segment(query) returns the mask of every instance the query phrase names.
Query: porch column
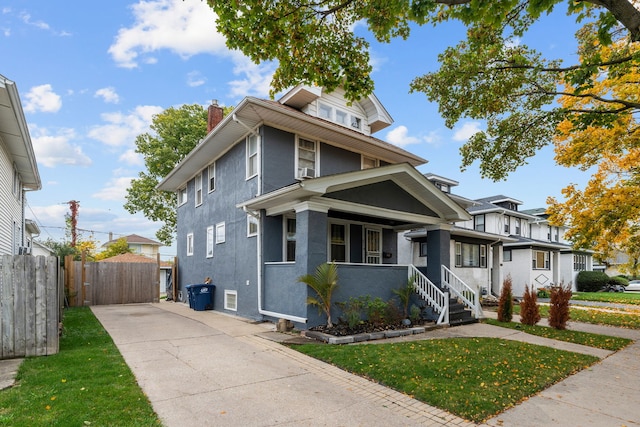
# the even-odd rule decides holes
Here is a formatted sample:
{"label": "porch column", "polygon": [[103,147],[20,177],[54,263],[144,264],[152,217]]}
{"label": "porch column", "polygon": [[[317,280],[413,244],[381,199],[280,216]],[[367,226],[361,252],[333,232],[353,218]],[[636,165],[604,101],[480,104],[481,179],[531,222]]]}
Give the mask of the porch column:
{"label": "porch column", "polygon": [[441,266],[444,265],[448,268],[450,268],[450,246],[451,234],[449,229],[444,229],[441,227],[431,229],[427,228],[427,276],[434,284],[438,285],[442,282],[441,271]]}
{"label": "porch column", "polygon": [[328,258],[327,254],[328,224],[328,207],[321,204],[309,202],[305,202],[295,206],[296,214],[296,263],[302,274],[313,274],[318,265],[327,262]]}

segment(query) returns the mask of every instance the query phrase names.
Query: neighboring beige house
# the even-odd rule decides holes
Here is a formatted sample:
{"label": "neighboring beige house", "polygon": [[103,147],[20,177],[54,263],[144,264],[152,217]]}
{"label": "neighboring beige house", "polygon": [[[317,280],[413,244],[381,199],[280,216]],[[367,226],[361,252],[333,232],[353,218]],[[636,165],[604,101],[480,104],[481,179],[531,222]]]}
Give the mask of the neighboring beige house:
{"label": "neighboring beige house", "polygon": [[32,191],[41,189],[41,182],[30,136],[15,82],[0,75],[0,254],[21,254],[29,251],[25,220],[24,215],[26,203],[26,191]]}
{"label": "neighboring beige house", "polygon": [[[163,245],[156,241],[134,234],[124,236],[128,244],[128,247],[132,250],[134,254],[143,255],[151,258],[155,261],[159,252],[159,247]],[[110,232],[109,241],[103,244],[102,247],[107,248],[119,240],[119,238],[114,239],[112,234]]]}

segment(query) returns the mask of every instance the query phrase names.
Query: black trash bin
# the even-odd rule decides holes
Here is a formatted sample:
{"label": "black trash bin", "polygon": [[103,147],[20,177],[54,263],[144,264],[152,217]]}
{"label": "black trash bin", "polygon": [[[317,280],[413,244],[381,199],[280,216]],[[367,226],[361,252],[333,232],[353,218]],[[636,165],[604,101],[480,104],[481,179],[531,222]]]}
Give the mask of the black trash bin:
{"label": "black trash bin", "polygon": [[195,284],[190,287],[191,292],[189,293],[193,300],[193,307],[190,303],[190,307],[197,311],[212,310],[213,308],[213,302],[214,292],[215,286],[211,284]]}

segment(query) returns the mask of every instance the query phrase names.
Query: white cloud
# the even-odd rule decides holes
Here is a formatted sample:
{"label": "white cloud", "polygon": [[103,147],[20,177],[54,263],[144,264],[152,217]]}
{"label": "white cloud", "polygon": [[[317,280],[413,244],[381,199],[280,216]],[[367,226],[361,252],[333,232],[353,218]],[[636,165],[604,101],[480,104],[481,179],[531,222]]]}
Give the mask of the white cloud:
{"label": "white cloud", "polygon": [[139,106],[133,111],[128,114],[124,114],[120,112],[106,113],[102,114],[102,119],[108,124],[93,127],[88,134],[90,137],[100,141],[107,145],[114,147],[127,146],[133,146],[137,136],[148,131],[154,115],[162,112],[164,109],[158,106]]}
{"label": "white cloud", "polygon": [[[267,96],[275,65],[269,63],[257,65],[238,51],[232,51],[227,48],[224,36],[218,33],[215,27],[216,15],[206,2],[198,0],[157,0],[155,1],[140,1],[132,6],[134,22],[130,27],[121,29],[109,49],[110,54],[118,66],[126,68],[137,68],[140,63],[154,64],[159,61],[153,54],[166,49],[185,59],[202,53],[230,58],[234,64],[233,73],[242,77],[229,83],[231,96]],[[191,72],[187,79],[187,84],[192,87],[204,84],[205,80],[197,74]]]}
{"label": "white cloud", "polygon": [[32,21],[31,19],[31,15],[27,13],[22,13],[21,12],[20,17],[24,23],[35,27],[44,30],[48,30],[51,28],[50,27],[46,22],[38,20],[39,21]]}
{"label": "white cloud", "polygon": [[25,97],[27,101],[24,105],[24,110],[27,112],[55,112],[59,111],[62,105],[61,97],[52,90],[52,86],[48,84],[32,87],[29,92],[26,93]]}
{"label": "white cloud", "polygon": [[113,87],[108,87],[104,88],[101,88],[96,91],[94,96],[103,98],[103,100],[107,103],[109,103],[118,104],[120,99],[119,100],[119,95],[118,95]]}
{"label": "white cloud", "polygon": [[418,137],[409,135],[408,127],[401,125],[387,132],[386,140],[391,143],[400,147],[404,147],[408,145],[415,144],[423,142],[427,143],[432,144],[439,142],[440,138],[436,131],[431,132],[425,136]]}
{"label": "white cloud", "polygon": [[202,74],[198,71],[194,71],[187,74],[187,85],[190,87],[197,87],[202,85],[206,83],[206,78],[202,76]]}
{"label": "white cloud", "polygon": [[150,57],[153,62],[157,60],[150,55],[154,52],[165,49],[172,51],[183,58],[188,58],[199,53],[225,53],[227,50],[224,37],[216,32],[215,23],[216,15],[206,2],[198,0],[160,0],[156,1],[140,1],[132,6],[135,21],[131,27],[120,29],[113,44],[109,48],[109,52],[118,66],[129,68],[137,67],[139,61],[147,62]]}
{"label": "white cloud", "polygon": [[132,179],[135,179],[132,177],[118,177],[110,179],[102,189],[92,195],[92,197],[103,200],[108,201],[125,201],[125,197],[127,194],[127,189],[130,185]]}
{"label": "white cloud", "polygon": [[274,63],[255,64],[251,60],[234,51],[233,58],[235,65],[232,72],[236,75],[245,75],[246,77],[236,80],[229,81],[230,88],[230,95],[234,97],[255,96],[260,97],[264,97],[268,96],[271,82],[276,67]]}
{"label": "white cloud", "polygon": [[74,166],[90,166],[93,162],[88,156],[83,153],[81,146],[72,144],[70,141],[76,138],[75,132],[71,129],[61,129],[57,135],[49,135],[46,129],[42,129],[32,125],[30,125],[34,150],[38,163],[51,168],[61,165]]}
{"label": "white cloud", "polygon": [[128,149],[119,157],[119,161],[125,164],[135,166],[144,166],[144,159],[142,155],[138,153],[133,149]]}
{"label": "white cloud", "polygon": [[460,128],[456,129],[452,138],[455,141],[466,141],[476,133],[481,131],[481,122],[465,122]]}

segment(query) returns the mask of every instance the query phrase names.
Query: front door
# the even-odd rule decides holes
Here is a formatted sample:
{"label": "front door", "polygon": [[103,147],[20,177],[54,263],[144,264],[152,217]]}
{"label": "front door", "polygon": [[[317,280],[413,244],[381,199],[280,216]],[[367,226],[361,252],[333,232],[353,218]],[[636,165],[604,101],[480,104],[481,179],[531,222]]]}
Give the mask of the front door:
{"label": "front door", "polygon": [[381,230],[368,228],[367,227],[366,232],[365,252],[366,250],[365,257],[366,263],[373,264],[380,264],[381,260],[382,250],[381,252],[382,245]]}

